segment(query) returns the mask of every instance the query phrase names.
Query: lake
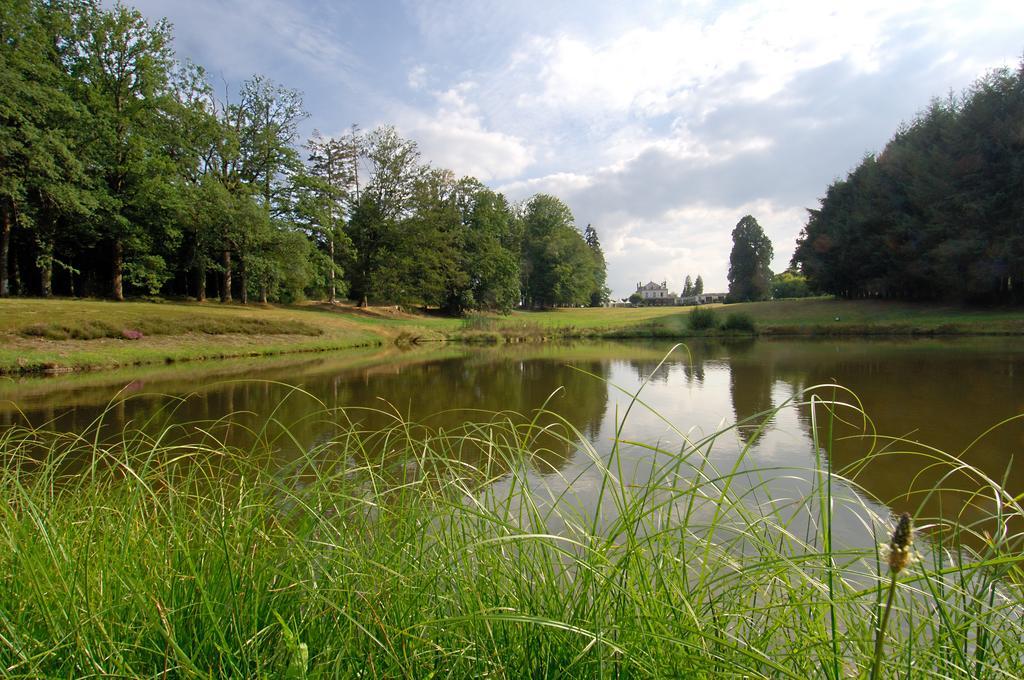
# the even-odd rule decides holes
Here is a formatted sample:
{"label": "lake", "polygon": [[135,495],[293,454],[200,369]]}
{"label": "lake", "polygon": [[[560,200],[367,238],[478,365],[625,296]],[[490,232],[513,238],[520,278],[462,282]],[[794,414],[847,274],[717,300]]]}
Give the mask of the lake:
{"label": "lake", "polygon": [[[595,503],[593,462],[617,452],[616,464],[640,484],[655,458],[680,454],[704,437],[739,423],[705,444],[718,471],[746,470],[755,503],[805,497],[818,479],[815,470],[827,464],[860,488],[837,485],[837,540],[863,545],[862,510],[910,510],[917,516],[953,516],[970,523],[993,510],[969,494],[984,483],[983,472],[1014,494],[1024,490],[1024,421],[1015,420],[977,438],[999,422],[1024,414],[1024,349],[1016,338],[940,339],[911,339],[691,341],[676,349],[667,341],[504,345],[496,347],[438,346],[145,368],[107,373],[7,380],[0,385],[0,424],[24,422],[54,430],[82,432],[101,422],[104,436],[136,429],[152,432],[173,424],[179,437],[212,437],[243,447],[259,436],[268,443],[281,465],[350,428],[369,431],[414,421],[430,432],[457,431],[466,421],[487,421],[502,413],[553,428],[550,436],[535,439],[526,477],[563,499],[568,491],[582,506]],[[862,406],[867,419],[854,408],[838,407],[835,419],[821,406],[812,413],[806,390],[817,385],[842,385],[814,390],[820,398]],[[978,472],[951,475],[932,448],[959,457]]]}

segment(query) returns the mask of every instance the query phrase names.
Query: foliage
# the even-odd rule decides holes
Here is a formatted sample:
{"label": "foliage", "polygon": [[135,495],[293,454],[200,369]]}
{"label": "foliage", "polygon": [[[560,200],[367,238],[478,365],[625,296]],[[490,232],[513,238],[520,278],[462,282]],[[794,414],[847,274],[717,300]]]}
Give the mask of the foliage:
{"label": "foliage", "polygon": [[796,269],[792,267],[772,277],[771,288],[771,299],[799,298],[809,296],[812,294],[809,288],[806,277]]}
{"label": "foliage", "polygon": [[705,307],[695,307],[688,315],[687,319],[688,327],[692,330],[708,330],[716,328],[718,324],[716,315],[713,309]]}
{"label": "foliage", "polygon": [[722,330],[726,331],[741,332],[747,332],[752,333],[756,332],[756,326],[752,317],[748,313],[733,312],[728,314],[721,326]]}
{"label": "foliage", "polygon": [[83,1],[10,0],[0,11],[0,204],[0,295],[108,295],[120,301],[127,295],[187,295],[203,301],[212,287],[223,301],[293,302],[309,295],[334,301],[345,295],[380,303],[431,306],[457,315],[470,310],[509,311],[525,300],[530,306],[601,305],[607,301],[606,266],[596,230],[579,233],[567,208],[534,211],[551,196],[519,208],[476,180],[425,164],[416,144],[389,126],[327,138],[316,131],[300,155],[298,130],[306,116],[301,93],[257,74],[217,98],[202,67],[176,61],[168,22],[151,22],[130,6]]}
{"label": "foliage", "polygon": [[589,307],[599,307],[608,303],[610,299],[610,289],[605,286],[606,272],[606,264],[596,229],[592,225],[588,224],[584,231],[584,240],[591,251],[594,261],[592,273],[593,283],[590,295]]}
{"label": "foliage", "polygon": [[591,229],[591,244],[587,242],[574,225],[574,218],[569,208],[559,198],[539,193],[525,205],[523,216],[524,231],[522,264],[523,296],[526,305],[533,308],[591,305],[607,300],[607,294],[604,290],[604,260],[595,230]]}
{"label": "foliage", "polygon": [[769,267],[773,254],[772,244],[754,217],[747,215],[740,219],[732,233],[733,245],[730,255],[730,264],[728,276],[729,286],[729,298],[731,302],[743,302],[764,300],[768,298],[770,291],[771,272]]}
{"label": "foliage", "polygon": [[640,292],[635,292],[629,296],[628,300],[631,304],[635,305],[639,305],[643,304],[644,298]]}
{"label": "foliage", "polygon": [[793,258],[813,289],[849,298],[866,297],[1024,303],[1024,238],[1019,217],[1024,209],[1024,163],[1024,135],[1019,122],[1024,118],[1024,60],[1016,71],[998,69],[981,78],[963,96],[934,101],[911,122],[899,129],[880,154],[866,156],[857,168],[828,187],[819,208],[810,211]]}

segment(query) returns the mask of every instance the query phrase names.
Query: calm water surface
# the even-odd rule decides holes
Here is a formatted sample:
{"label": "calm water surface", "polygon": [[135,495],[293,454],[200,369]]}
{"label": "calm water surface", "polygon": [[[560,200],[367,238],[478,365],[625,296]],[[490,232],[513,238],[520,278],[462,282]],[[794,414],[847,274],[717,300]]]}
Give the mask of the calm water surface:
{"label": "calm water surface", "polygon": [[[437,348],[210,364],[3,382],[0,386],[0,423],[26,422],[67,431],[82,431],[102,417],[108,432],[129,428],[156,429],[168,423],[188,423],[187,429],[210,431],[241,446],[272,417],[287,426],[293,439],[276,439],[282,462],[299,455],[298,449],[331,439],[348,420],[368,429],[394,424],[396,418],[412,419],[435,429],[452,429],[467,421],[491,417],[469,410],[533,412],[545,406],[571,423],[600,455],[608,455],[633,393],[643,388],[622,429],[622,439],[654,445],[667,452],[685,450],[685,443],[739,422],[715,441],[711,460],[720,469],[757,469],[758,493],[784,499],[807,494],[816,462],[811,407],[789,403],[813,385],[839,384],[852,392],[817,389],[818,396],[862,403],[870,423],[851,410],[842,410],[850,424],[835,421],[830,465],[853,478],[862,491],[842,490],[839,506],[869,505],[972,518],[965,495],[951,491],[926,497],[918,492],[933,485],[947,469],[929,465],[920,452],[931,446],[958,457],[1004,483],[1015,494],[1024,490],[1024,421],[1017,420],[977,438],[998,422],[1024,414],[1024,348],[1018,339],[978,338],[971,339],[690,342],[657,367],[673,345],[665,342],[508,346],[489,348]],[[584,504],[597,477],[589,467],[592,461],[576,447],[552,445],[538,452],[529,476],[555,493],[569,487]],[[642,478],[654,454],[642,446],[622,446],[622,458],[632,478]],[[840,525],[852,541],[862,525],[852,515]],[[866,465],[858,465],[870,450],[882,451]],[[779,471],[773,479],[764,479],[767,468]],[[328,417],[324,409],[346,408]]]}

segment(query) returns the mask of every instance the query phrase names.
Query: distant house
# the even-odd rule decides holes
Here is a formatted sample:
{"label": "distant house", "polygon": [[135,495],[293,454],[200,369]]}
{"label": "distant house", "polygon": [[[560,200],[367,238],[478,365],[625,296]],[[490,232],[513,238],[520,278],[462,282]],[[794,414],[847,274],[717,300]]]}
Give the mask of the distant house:
{"label": "distant house", "polygon": [[680,298],[678,304],[688,306],[716,303],[724,303],[728,293],[703,293],[700,295],[688,296],[684,298]]}
{"label": "distant house", "polygon": [[637,291],[641,296],[645,305],[675,305],[677,300],[677,295],[669,291],[666,280],[659,284],[652,281],[645,284],[637,283]]}

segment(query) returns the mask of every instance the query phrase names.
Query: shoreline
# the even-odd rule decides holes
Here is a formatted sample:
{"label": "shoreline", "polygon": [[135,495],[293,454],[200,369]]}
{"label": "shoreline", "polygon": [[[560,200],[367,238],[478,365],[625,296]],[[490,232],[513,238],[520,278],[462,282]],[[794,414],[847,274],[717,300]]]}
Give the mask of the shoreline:
{"label": "shoreline", "polygon": [[[694,330],[686,326],[691,308],[669,307],[560,309],[532,312],[515,312],[507,316],[476,314],[461,319],[403,312],[393,307],[362,309],[351,306],[314,304],[292,307],[224,305],[216,303],[134,302],[119,303],[89,300],[0,299],[0,376],[11,378],[105,371],[140,366],[322,353],[374,347],[382,348],[441,343],[494,345],[575,340],[666,340],[755,338],[1006,337],[1024,335],[1024,309],[968,309],[935,305],[812,298],[808,299],[707,306],[720,322],[733,313],[749,318],[754,331]],[[136,326],[150,330],[131,338]],[[104,336],[90,338],[99,325]],[[238,328],[266,332],[231,332]]]}

